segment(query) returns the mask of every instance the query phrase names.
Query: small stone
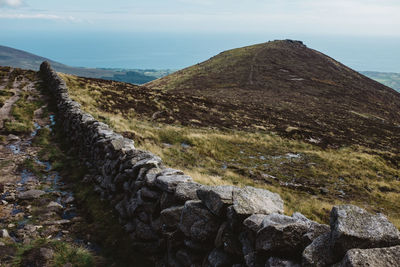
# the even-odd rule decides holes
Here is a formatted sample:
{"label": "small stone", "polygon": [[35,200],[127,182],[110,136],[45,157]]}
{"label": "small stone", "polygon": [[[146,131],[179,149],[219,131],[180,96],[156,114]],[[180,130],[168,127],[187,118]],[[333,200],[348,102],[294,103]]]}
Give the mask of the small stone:
{"label": "small stone", "polygon": [[64,200],[65,205],[66,204],[68,204],[74,202],[74,200],[75,200],[73,196],[70,196],[68,197]]}
{"label": "small stone", "polygon": [[335,256],[331,247],[330,238],[330,233],[325,233],[314,240],[310,245],[306,247],[302,254],[302,266],[329,266],[336,262]]}
{"label": "small stone", "polygon": [[183,206],[179,206],[177,207],[173,207],[162,210],[160,216],[161,220],[166,226],[171,228],[175,227],[179,224],[182,212],[184,207]]}
{"label": "small stone", "polygon": [[179,263],[180,263],[184,266],[196,266],[195,263],[201,261],[202,257],[196,253],[194,253],[186,249],[181,249],[176,253],[176,257]]}
{"label": "small stone", "polygon": [[15,201],[16,197],[15,198],[15,193],[11,192],[10,195],[6,196],[5,199],[7,201]]}
{"label": "small stone", "polygon": [[60,204],[56,202],[52,201],[47,205],[47,208],[52,211],[58,211],[63,209],[63,206]]}
{"label": "small stone", "polygon": [[31,224],[28,224],[24,226],[24,229],[29,232],[32,233],[36,231],[37,229],[37,227]]}
{"label": "small stone", "polygon": [[156,191],[154,191],[146,187],[142,187],[144,188],[140,189],[140,194],[143,200],[144,199],[156,200],[160,197],[160,193]]}
{"label": "small stone", "polygon": [[7,141],[11,142],[18,141],[21,139],[17,136],[12,134],[9,134],[7,137]]}
{"label": "small stone", "polygon": [[26,191],[18,194],[18,198],[24,200],[29,200],[38,198],[45,194],[46,194],[46,192],[41,190],[32,189],[27,191]]}
{"label": "small stone", "polygon": [[61,220],[51,221],[47,221],[42,224],[44,225],[59,225],[68,224],[72,221],[64,219],[63,219]]}
{"label": "small stone", "polygon": [[208,259],[208,261],[211,267],[219,267],[232,266],[232,257],[221,249],[215,249],[209,254]]}
{"label": "small stone", "polygon": [[13,216],[15,221],[16,219],[17,221],[22,220],[25,216],[26,215],[22,212],[21,212],[19,213],[18,213]]}
{"label": "small stone", "polygon": [[263,221],[267,215],[263,214],[254,214],[252,215],[246,219],[245,219],[243,223],[246,228],[256,233],[257,232],[262,228],[262,225]]}
{"label": "small stone", "polygon": [[158,238],[157,234],[156,234],[150,226],[144,223],[139,220],[135,220],[136,224],[136,230],[135,232],[137,237],[142,240],[147,241],[153,240],[157,240]]}
{"label": "small stone", "polygon": [[4,247],[5,245],[6,244],[0,241],[0,247]]}
{"label": "small stone", "polygon": [[301,267],[301,265],[290,260],[278,258],[276,257],[272,257],[270,258],[269,258],[265,265],[265,267]]}
{"label": "small stone", "polygon": [[6,229],[2,229],[0,232],[0,237],[3,238],[10,238],[10,236],[7,230]]}
{"label": "small stone", "polygon": [[49,260],[52,259],[54,255],[54,251],[52,249],[46,248],[40,248],[40,254],[45,260]]}

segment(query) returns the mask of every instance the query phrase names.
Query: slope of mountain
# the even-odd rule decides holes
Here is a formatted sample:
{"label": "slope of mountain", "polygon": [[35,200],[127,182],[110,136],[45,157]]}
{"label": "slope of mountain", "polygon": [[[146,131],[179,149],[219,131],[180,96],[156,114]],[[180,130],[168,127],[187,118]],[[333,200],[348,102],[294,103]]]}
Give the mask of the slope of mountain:
{"label": "slope of mountain", "polygon": [[391,73],[381,72],[367,71],[363,71],[362,74],[383,84],[396,90],[400,93],[400,73]]}
{"label": "slope of mountain", "polygon": [[357,144],[384,149],[399,149],[400,139],[399,129],[400,123],[400,94],[393,90],[354,71],[320,52],[308,48],[300,41],[283,40],[265,43],[232,50],[224,52],[206,61],[144,85],[149,88],[158,90],[164,94],[186,97],[192,97],[209,107],[203,110],[183,106],[179,101],[173,104],[181,111],[176,111],[171,107],[164,112],[165,116],[186,123],[194,121],[201,125],[242,129],[263,129],[275,131],[284,136],[294,137],[329,146],[337,146]]}
{"label": "slope of mountain", "polygon": [[399,112],[400,94],[297,42],[289,41],[277,41],[225,52],[205,62],[141,86],[117,82],[62,75],[69,88],[69,96],[81,104],[83,109],[125,136],[134,139],[137,147],[158,154],[167,166],[183,170],[198,182],[208,184],[250,185],[267,189],[279,193],[285,200],[288,214],[296,210],[314,219],[327,222],[332,203],[352,203],[386,214],[399,226],[400,222],[400,156],[399,143],[400,133]]}
{"label": "slope of mountain", "polygon": [[95,68],[91,68],[73,67],[66,65],[20,50],[0,45],[0,66],[8,66],[25,69],[34,70],[38,70],[40,65],[44,61],[49,61],[55,69],[59,72],[85,77],[98,78],[127,82],[137,84],[145,83],[168,74],[172,73],[172,70],[131,70],[117,69]]}

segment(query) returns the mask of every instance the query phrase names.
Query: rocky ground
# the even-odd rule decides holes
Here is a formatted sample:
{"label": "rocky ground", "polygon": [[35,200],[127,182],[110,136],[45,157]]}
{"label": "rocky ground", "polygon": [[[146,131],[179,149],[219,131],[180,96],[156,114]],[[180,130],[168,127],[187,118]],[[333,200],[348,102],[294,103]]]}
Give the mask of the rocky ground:
{"label": "rocky ground", "polygon": [[1,85],[0,90],[9,90],[13,95],[5,99],[0,111],[0,121],[1,125],[0,138],[0,266],[86,266],[101,265],[104,260],[99,254],[99,248],[90,241],[90,230],[83,231],[90,227],[87,222],[87,218],[82,218],[83,208],[78,209],[73,191],[70,185],[64,183],[66,180],[62,173],[66,173],[60,161],[65,156],[54,141],[55,115],[50,112],[47,104],[49,100],[40,90],[40,81],[35,72],[15,73],[13,69],[2,68]]}

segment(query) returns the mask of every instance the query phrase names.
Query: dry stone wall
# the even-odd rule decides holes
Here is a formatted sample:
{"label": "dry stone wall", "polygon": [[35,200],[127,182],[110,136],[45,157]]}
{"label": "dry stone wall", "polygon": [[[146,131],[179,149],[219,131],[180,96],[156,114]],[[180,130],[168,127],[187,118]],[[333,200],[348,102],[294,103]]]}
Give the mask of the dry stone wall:
{"label": "dry stone wall", "polygon": [[210,266],[214,267],[231,266],[365,266],[400,266],[400,232],[382,215],[373,215],[360,208],[350,205],[337,206],[332,209],[330,226],[317,223],[308,219],[300,213],[295,213],[291,216],[283,215],[284,204],[279,195],[266,190],[249,187],[240,188],[232,186],[205,186],[195,182],[181,171],[164,167],[160,158],[146,151],[136,149],[133,141],[113,132],[107,125],[96,120],[89,114],[82,111],[79,104],[69,98],[67,86],[46,61],[40,67],[41,76],[57,101],[58,119],[71,143],[95,173],[92,181],[96,191],[113,205],[119,215],[120,222],[132,239],[132,247],[153,260],[155,266]]}

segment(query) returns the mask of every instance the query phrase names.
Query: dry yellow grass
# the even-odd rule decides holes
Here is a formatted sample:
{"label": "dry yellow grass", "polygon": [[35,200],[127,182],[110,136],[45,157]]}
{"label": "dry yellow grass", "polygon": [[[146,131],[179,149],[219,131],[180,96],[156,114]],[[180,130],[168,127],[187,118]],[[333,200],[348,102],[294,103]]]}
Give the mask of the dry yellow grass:
{"label": "dry yellow grass", "polygon": [[343,203],[357,204],[369,210],[385,214],[400,228],[400,170],[386,159],[396,156],[388,152],[368,149],[360,146],[345,147],[338,149],[323,149],[315,145],[296,140],[285,139],[273,133],[226,130],[227,131],[203,128],[195,128],[157,123],[147,120],[139,120],[133,110],[128,115],[101,111],[95,99],[99,97],[100,87],[94,87],[89,84],[79,84],[74,76],[62,75],[69,87],[71,97],[82,104],[83,109],[108,124],[118,132],[134,134],[137,147],[148,150],[162,158],[166,165],[181,169],[200,183],[213,185],[232,184],[239,186],[249,185],[267,189],[280,194],[285,201],[285,210],[287,214],[299,211],[312,219],[327,223],[331,206]]}

